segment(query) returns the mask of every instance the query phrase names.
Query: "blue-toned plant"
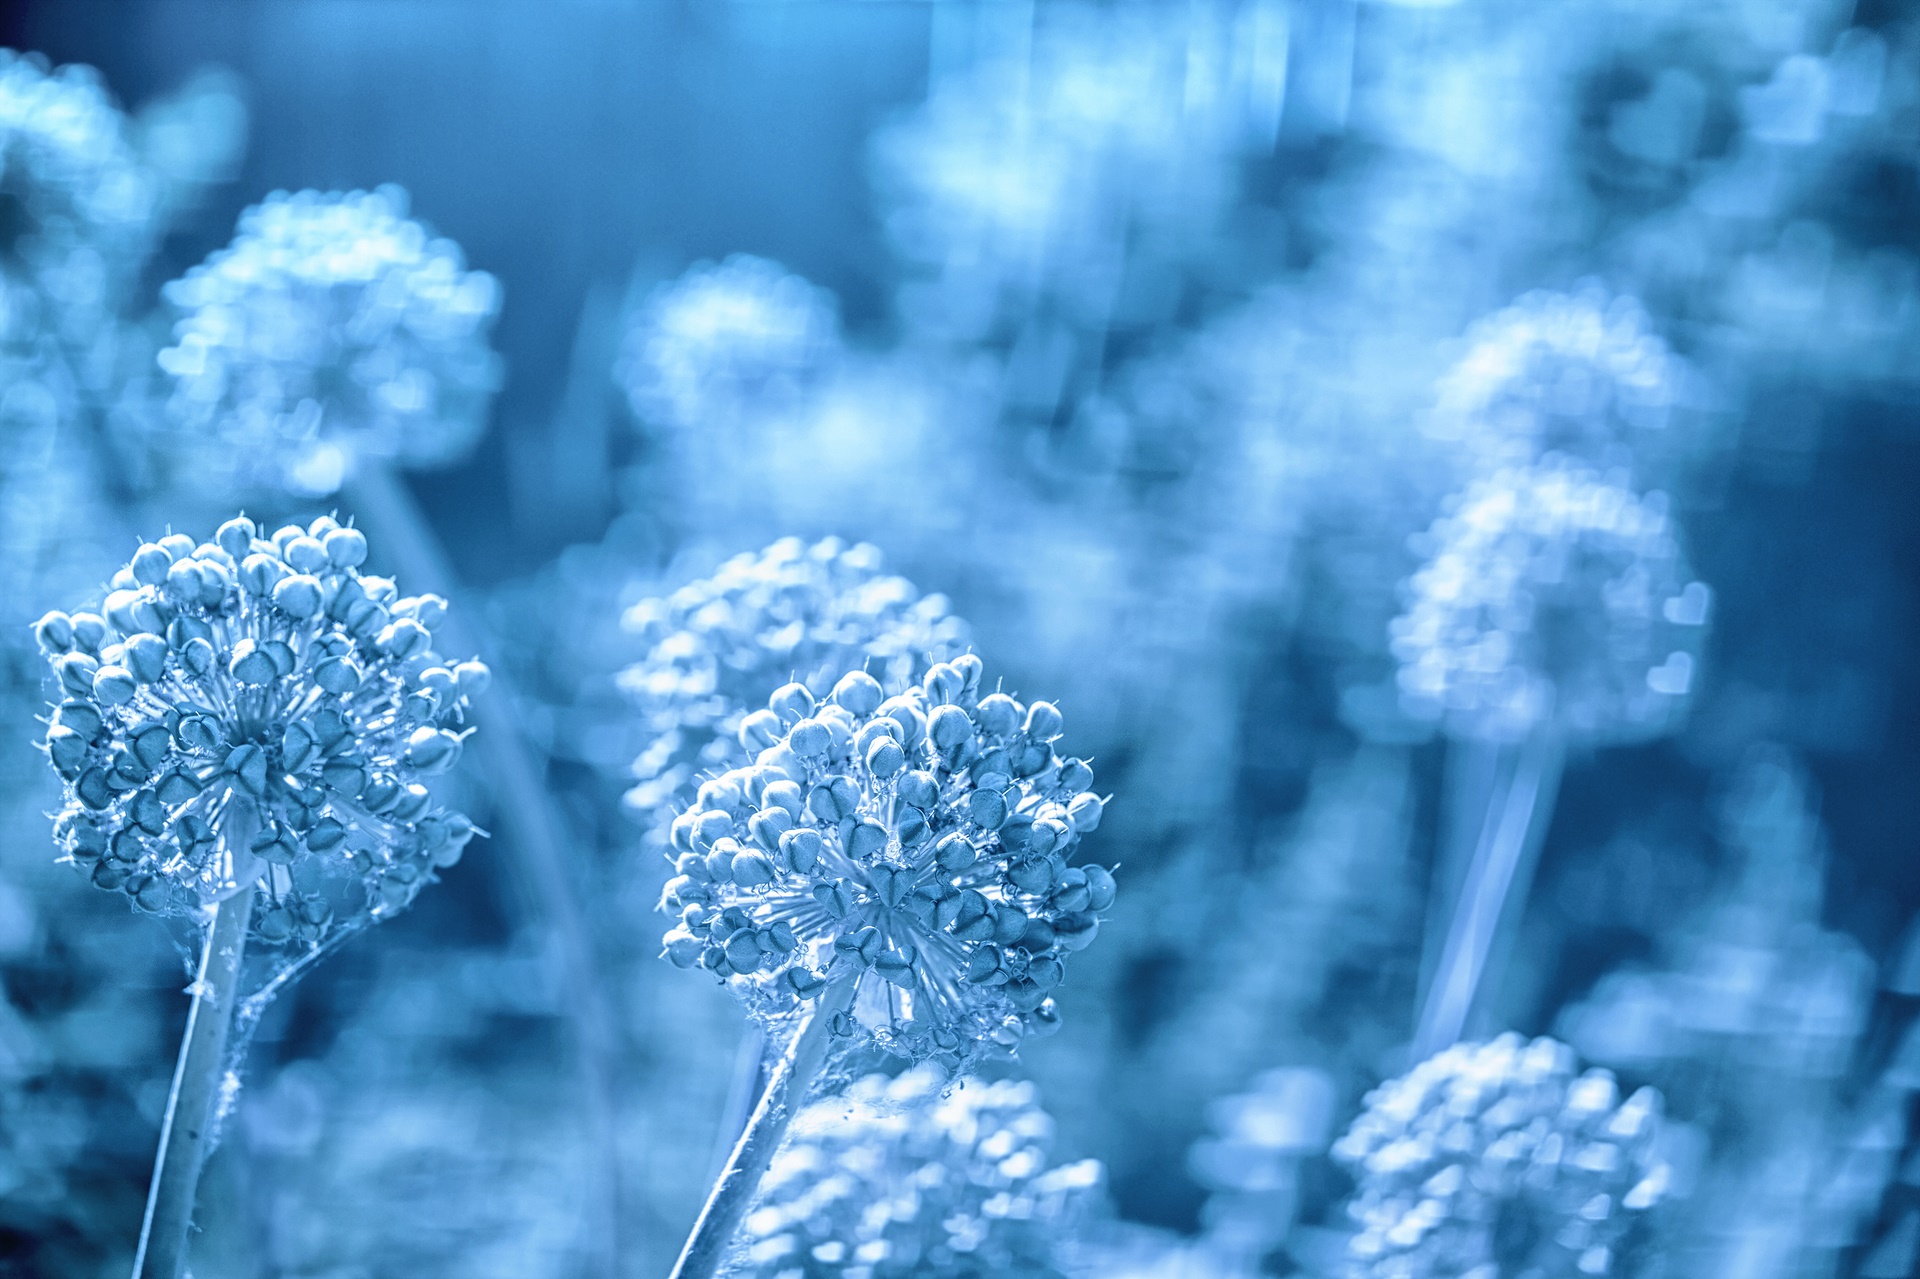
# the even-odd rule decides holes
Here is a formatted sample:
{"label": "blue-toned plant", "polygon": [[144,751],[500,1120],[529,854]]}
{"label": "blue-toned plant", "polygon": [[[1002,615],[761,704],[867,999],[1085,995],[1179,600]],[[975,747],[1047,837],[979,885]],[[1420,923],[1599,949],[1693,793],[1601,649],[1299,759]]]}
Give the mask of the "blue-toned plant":
{"label": "blue-toned plant", "polygon": [[[359,571],[369,552],[365,536],[326,517],[264,537],[244,516],[225,523],[208,543],[176,533],[143,545],[113,578],[99,611],[48,613],[35,629],[60,689],[44,736],[48,758],[66,786],[54,827],[63,858],[146,913],[190,921],[205,937],[142,1229],[136,1274],[171,1279],[182,1270],[198,1172],[237,1072],[227,1036],[237,1030],[239,1051],[269,998],[349,935],[404,908],[440,868],[454,864],[475,830],[466,816],[436,805],[423,779],[449,770],[460,756],[470,698],[487,686],[486,666],[441,658],[433,634],[447,617],[444,599],[401,595],[392,581]],[[248,982],[244,965],[251,955],[259,976]]]}
{"label": "blue-toned plant", "polygon": [[1551,810],[1566,750],[1655,738],[1677,724],[1692,694],[1711,592],[1690,577],[1663,494],[1640,497],[1619,480],[1554,455],[1533,466],[1507,468],[1469,488],[1425,536],[1426,562],[1407,584],[1407,609],[1391,626],[1404,707],[1473,749],[1454,765],[1459,846],[1472,852],[1458,872],[1457,902],[1428,987],[1416,1038],[1415,1055],[1430,1055],[1458,1038],[1476,1001],[1509,897],[1523,899]]}
{"label": "blue-toned plant", "polygon": [[1094,1159],[1049,1167],[1054,1125],[1030,1082],[967,1080],[952,1084],[939,1069],[922,1064],[893,1078],[879,1073],[856,1080],[842,1095],[815,1101],[795,1116],[787,1143],[774,1158],[742,1227],[727,1276],[805,1279],[901,1279],[909,1275],[943,1279],[1060,1279],[1078,1226],[1096,1207],[1104,1171]]}
{"label": "blue-toned plant", "polygon": [[1346,1273],[1354,1279],[1493,1279],[1530,1274],[1548,1279],[1609,1275],[1627,1269],[1646,1214],[1664,1199],[1672,1175],[1658,1151],[1664,1101],[1650,1086],[1622,1100],[1612,1073],[1594,1068],[1579,1075],[1573,1051],[1555,1040],[1506,1034],[1484,1044],[1456,1044],[1368,1094],[1365,1111],[1333,1148],[1333,1157],[1351,1171],[1359,1185],[1347,1211],[1359,1228],[1346,1247]]}
{"label": "blue-toned plant", "polygon": [[681,968],[703,968],[724,980],[754,1018],[786,1032],[786,1045],[674,1272],[686,1279],[712,1274],[789,1122],[829,1051],[869,1044],[912,1061],[940,1060],[955,1069],[1058,1024],[1052,993],[1064,979],[1066,957],[1090,944],[1115,896],[1113,877],[1099,865],[1068,866],[1082,836],[1097,826],[1103,809],[1086,762],[1055,753],[1064,720],[1054,705],[980,693],[981,661],[964,655],[933,667],[920,685],[892,697],[865,671],[848,671],[821,700],[798,682],[782,688],[738,730],[756,762],[703,782],[696,803],[672,822],[676,875],[666,886],[661,906],[680,917],[665,939],[665,956]]}

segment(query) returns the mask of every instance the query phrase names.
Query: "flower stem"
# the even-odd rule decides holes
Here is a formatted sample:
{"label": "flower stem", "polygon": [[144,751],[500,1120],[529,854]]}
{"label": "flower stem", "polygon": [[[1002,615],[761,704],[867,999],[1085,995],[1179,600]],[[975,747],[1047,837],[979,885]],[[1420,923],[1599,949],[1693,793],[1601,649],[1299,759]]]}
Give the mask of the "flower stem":
{"label": "flower stem", "polygon": [[1492,966],[1497,939],[1512,934],[1510,903],[1524,903],[1555,801],[1565,750],[1555,734],[1537,731],[1495,763],[1490,785],[1485,785],[1481,820],[1466,827],[1479,833],[1449,919],[1447,936],[1423,1003],[1413,1046],[1413,1061],[1421,1061],[1459,1041]]}
{"label": "flower stem", "polygon": [[[493,789],[492,815],[504,833],[519,887],[545,927],[544,943],[552,948],[578,1044],[578,1068],[588,1127],[597,1149],[595,1180],[602,1191],[593,1205],[591,1275],[614,1276],[621,1256],[620,1217],[622,1200],[617,1117],[611,1071],[616,1041],[589,941],[587,923],[567,866],[571,842],[545,783],[545,764],[528,745],[513,712],[517,700],[508,674],[458,612],[449,611],[442,634],[452,646],[479,655],[492,670],[493,691],[473,704],[471,716],[479,731],[472,741]],[[379,531],[380,541],[412,589],[453,597],[459,593],[439,542],[404,483],[385,465],[363,457],[345,491],[356,515]]]}
{"label": "flower stem", "polygon": [[218,1098],[227,1066],[226,1041],[238,991],[238,983],[255,890],[251,885],[214,906],[167,1104],[133,1272],[134,1279],[177,1279],[184,1271],[189,1231],[199,1175],[211,1145]]}
{"label": "flower stem", "polygon": [[804,1103],[809,1088],[824,1061],[834,1018],[851,1004],[856,987],[855,975],[848,973],[833,979],[772,1069],[759,1100],[728,1161],[715,1182],[669,1279],[710,1279],[716,1273],[795,1112]]}

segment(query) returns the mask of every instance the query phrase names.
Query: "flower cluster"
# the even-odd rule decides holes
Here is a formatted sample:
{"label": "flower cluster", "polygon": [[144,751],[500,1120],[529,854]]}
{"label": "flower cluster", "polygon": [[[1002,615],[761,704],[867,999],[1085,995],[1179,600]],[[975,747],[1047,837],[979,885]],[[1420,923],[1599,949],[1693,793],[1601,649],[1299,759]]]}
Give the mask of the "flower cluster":
{"label": "flower cluster", "polygon": [[1545,726],[1573,741],[1594,744],[1658,736],[1687,706],[1710,600],[1709,588],[1689,577],[1662,494],[1641,498],[1621,483],[1555,456],[1537,466],[1509,468],[1469,488],[1427,534],[1430,558],[1408,583],[1409,606],[1391,629],[1403,700],[1416,715],[1447,721],[1448,730],[1465,737],[1512,740]]}
{"label": "flower cluster", "polygon": [[124,893],[145,911],[182,916],[256,882],[265,895],[253,916],[255,936],[268,943],[315,942],[342,922],[329,882],[358,882],[365,896],[353,905],[376,919],[400,909],[441,868],[455,863],[475,829],[464,815],[436,806],[421,778],[452,768],[460,753],[467,700],[487,687],[488,671],[480,662],[448,663],[433,648],[447,603],[435,596],[400,597],[392,581],[359,572],[369,550],[364,535],[327,517],[261,537],[250,519],[229,520],[206,544],[176,533],[142,546],[112,580],[102,611],[46,614],[35,629],[63,695],[47,723],[46,752],[67,787],[54,827],[63,853],[103,888]]}
{"label": "flower cluster", "polygon": [[723,978],[759,1013],[779,1012],[820,995],[830,981],[855,983],[851,1009],[836,1015],[836,1034],[868,1033],[882,1048],[907,1058],[965,1060],[988,1042],[1012,1048],[1030,1031],[1058,1024],[1052,993],[1064,978],[1066,957],[1090,943],[1116,892],[1113,877],[1099,865],[1067,866],[1081,836],[1097,827],[1103,808],[1085,761],[1055,754],[1063,716],[1047,701],[1023,705],[1003,692],[979,696],[980,659],[966,654],[931,668],[921,686],[889,698],[871,675],[851,671],[821,701],[798,682],[782,688],[738,730],[756,760],[703,783],[696,803],[672,823],[676,875],[665,887],[662,907],[679,917],[665,939],[665,955],[680,967],[703,966]]}
{"label": "flower cluster", "polygon": [[1365,1112],[1333,1147],[1334,1158],[1354,1172],[1359,1190],[1348,1211],[1361,1228],[1348,1245],[1348,1274],[1355,1279],[1517,1275],[1604,1275],[1612,1272],[1647,1211],[1665,1197],[1669,1168],[1656,1154],[1663,1102],[1657,1090],[1644,1087],[1622,1101],[1612,1074],[1595,1068],[1577,1076],[1573,1051],[1556,1040],[1507,1034],[1487,1043],[1455,1045],[1367,1095]]}
{"label": "flower cluster", "polygon": [[1092,1159],[1048,1169],[1053,1124],[1029,1082],[967,1080],[949,1089],[939,1071],[922,1065],[892,1079],[876,1074],[857,1081],[841,1096],[818,1101],[795,1117],[787,1144],[776,1156],[741,1232],[742,1243],[731,1276],[799,1279],[890,1279],[896,1277],[1055,1279],[1061,1242],[1098,1194],[1104,1170]]}
{"label": "flower cluster", "polygon": [[742,396],[789,397],[835,358],[840,342],[837,302],[832,294],[767,259],[737,253],[718,265],[703,262],[655,293],[631,320],[615,373],[638,417],[676,427],[709,427],[711,411]]}
{"label": "flower cluster", "polygon": [[649,646],[646,657],[620,674],[620,685],[634,698],[652,742],[633,767],[639,783],[627,798],[639,812],[657,812],[700,771],[730,768],[748,760],[735,735],[745,710],[760,705],[773,690],[790,679],[805,684],[816,698],[826,694],[843,671],[862,665],[890,692],[900,692],[922,677],[930,664],[966,651],[968,630],[941,595],[922,596],[909,580],[885,573],[878,549],[829,538],[810,545],[787,537],[756,553],[743,553],[727,561],[714,575],[631,608],[622,621]]}
{"label": "flower cluster", "polygon": [[487,342],[501,293],[492,275],[465,269],[461,250],[407,217],[407,195],[397,187],[384,186],[373,192],[275,194],[242,214],[233,244],[165,288],[166,297],[179,313],[174,345],[159,353],[160,366],[174,381],[170,404],[185,445],[204,440],[212,460],[261,469],[240,478],[320,494],[335,490],[362,453],[420,467],[454,461],[478,439],[499,377],[499,361]]}
{"label": "flower cluster", "polygon": [[1686,388],[1687,368],[1651,328],[1644,310],[1630,297],[1611,298],[1595,285],[1575,294],[1533,292],[1473,326],[1465,355],[1437,384],[1437,404],[1428,428],[1440,438],[1460,441],[1494,465],[1530,462],[1550,452],[1566,453],[1602,466],[1630,461],[1637,451],[1626,448],[1664,430]]}

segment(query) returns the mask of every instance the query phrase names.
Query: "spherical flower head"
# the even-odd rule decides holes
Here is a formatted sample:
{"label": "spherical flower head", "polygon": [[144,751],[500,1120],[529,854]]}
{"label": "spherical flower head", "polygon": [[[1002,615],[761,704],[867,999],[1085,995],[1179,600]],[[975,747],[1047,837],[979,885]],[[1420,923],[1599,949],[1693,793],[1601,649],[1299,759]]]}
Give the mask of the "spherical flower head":
{"label": "spherical flower head", "polygon": [[615,372],[638,417],[675,427],[718,427],[713,414],[748,397],[761,400],[790,398],[836,361],[841,346],[837,302],[831,293],[767,259],[737,253],[718,265],[702,262],[654,293],[632,319]]}
{"label": "spherical flower head", "polygon": [[951,614],[944,595],[922,595],[907,579],[886,573],[878,548],[829,538],[810,545],[787,537],[755,553],[735,555],[712,576],[629,609],[623,624],[650,645],[646,657],[620,674],[619,683],[635,701],[654,740],[633,767],[638,783],[627,800],[639,812],[657,814],[700,771],[729,769],[750,760],[736,733],[744,715],[790,679],[805,684],[816,698],[825,697],[844,670],[863,666],[891,694],[913,686],[933,663],[967,651],[967,626]]}
{"label": "spherical flower head", "polygon": [[178,314],[174,345],[160,352],[159,365],[173,380],[170,410],[183,446],[199,441],[213,459],[252,469],[239,478],[319,495],[336,490],[361,454],[416,468],[447,463],[464,455],[484,429],[489,402],[499,383],[499,362],[487,339],[501,299],[497,281],[485,272],[466,270],[460,248],[407,217],[407,197],[398,187],[384,186],[373,192],[276,194],[242,213],[234,242],[164,290]]}
{"label": "spherical flower head", "polygon": [[891,698],[862,670],[846,674],[823,701],[797,682],[783,687],[738,730],[756,760],[703,783],[695,803],[671,824],[676,873],[666,886],[661,907],[679,918],[665,938],[665,956],[681,968],[703,967],[723,978],[757,1015],[779,1014],[821,996],[830,981],[855,984],[851,1011],[835,1014],[837,1035],[860,1036],[901,1057],[963,1063],[991,1045],[1012,1049],[1030,1032],[1051,1032],[1059,1018],[1052,997],[1071,954],[1091,943],[1116,891],[1111,873],[1096,865],[1068,866],[1083,836],[1097,827],[1103,807],[1086,762],[1055,753],[1063,718],[1049,702],[1021,703],[1002,693],[979,696],[980,660],[966,654],[931,668],[921,686]]}
{"label": "spherical flower head", "polygon": [[1652,329],[1644,309],[1630,296],[1612,297],[1596,284],[1573,293],[1533,292],[1475,325],[1467,336],[1468,351],[1438,384],[1436,407],[1427,427],[1434,436],[1466,445],[1486,465],[1525,464],[1549,452],[1567,453],[1601,465],[1631,462],[1633,447],[1664,432],[1676,406],[1685,398],[1688,368]]}
{"label": "spherical flower head", "polygon": [[1097,1199],[1104,1172],[1095,1160],[1048,1168],[1054,1126],[1029,1082],[967,1080],[950,1088],[936,1069],[921,1065],[895,1078],[874,1074],[801,1111],[762,1183],[758,1199],[743,1224],[733,1276],[797,1276],[806,1279],[883,1279],[925,1275],[937,1279],[978,1279],[1005,1275],[1051,1279],[1063,1272],[1055,1260],[1062,1242]]}
{"label": "spherical flower head", "polygon": [[1507,1034],[1488,1043],[1455,1045],[1367,1095],[1365,1111],[1332,1151],[1359,1183],[1348,1212],[1360,1229],[1349,1243],[1347,1274],[1354,1279],[1520,1275],[1593,1276],[1612,1274],[1648,1213],[1665,1195],[1670,1174],[1657,1152],[1663,1105],[1659,1092],[1644,1087],[1623,1101],[1612,1074],[1595,1068],[1577,1076],[1574,1052],[1556,1040]]}
{"label": "spherical flower head", "polygon": [[1575,742],[1599,744],[1649,738],[1670,730],[1689,702],[1710,601],[1709,588],[1690,578],[1663,495],[1638,496],[1621,483],[1558,457],[1535,466],[1510,468],[1472,486],[1426,535],[1430,557],[1406,584],[1407,609],[1391,626],[1403,703],[1416,716],[1441,720],[1458,737],[1512,741],[1544,728]]}
{"label": "spherical flower head", "polygon": [[423,780],[451,768],[460,755],[468,700],[489,682],[484,665],[440,658],[433,643],[447,604],[436,596],[400,597],[392,581],[359,572],[368,550],[364,535],[327,517],[263,537],[244,516],[224,524],[210,543],[175,534],[144,545],[114,578],[100,612],[48,613],[35,628],[61,692],[44,737],[49,760],[67,785],[54,830],[65,858],[88,872],[95,883],[158,915],[189,915],[254,883],[263,895],[252,916],[254,934],[262,943],[312,943],[358,919],[380,919],[404,907],[439,868],[454,864],[475,829],[465,816],[435,804]]}

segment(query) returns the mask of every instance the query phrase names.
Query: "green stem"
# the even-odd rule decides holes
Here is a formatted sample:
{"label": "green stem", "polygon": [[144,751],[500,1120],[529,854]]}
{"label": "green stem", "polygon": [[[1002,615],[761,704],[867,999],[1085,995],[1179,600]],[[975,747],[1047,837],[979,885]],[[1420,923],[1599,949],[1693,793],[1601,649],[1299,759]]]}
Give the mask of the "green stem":
{"label": "green stem", "polygon": [[183,1274],[196,1189],[211,1142],[222,1081],[227,1069],[226,1041],[238,991],[238,983],[255,891],[251,885],[214,906],[165,1113],[133,1273],[134,1279],[178,1279]]}
{"label": "green stem", "polygon": [[851,1005],[856,987],[855,974],[847,973],[835,977],[773,1068],[754,1111],[712,1189],[669,1279],[710,1279],[716,1273],[774,1155],[782,1141],[795,1111],[801,1106],[825,1058],[834,1017]]}
{"label": "green stem", "polygon": [[[453,650],[478,654],[491,668],[493,688],[473,704],[469,716],[478,730],[471,742],[493,787],[491,813],[504,835],[512,873],[543,924],[560,972],[560,985],[578,1041],[578,1068],[590,1133],[597,1150],[596,1180],[602,1190],[594,1206],[592,1274],[613,1276],[620,1256],[621,1170],[611,1068],[616,1043],[590,946],[588,926],[567,866],[571,845],[545,782],[545,764],[527,743],[511,710],[518,702],[508,674],[458,610],[449,610],[441,634]],[[390,469],[370,459],[361,459],[345,491],[355,514],[377,533],[380,545],[411,590],[457,597],[456,579],[434,534],[405,485]]]}

